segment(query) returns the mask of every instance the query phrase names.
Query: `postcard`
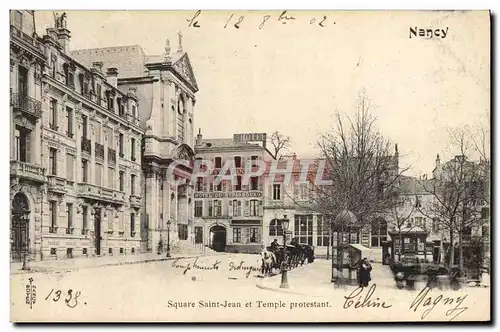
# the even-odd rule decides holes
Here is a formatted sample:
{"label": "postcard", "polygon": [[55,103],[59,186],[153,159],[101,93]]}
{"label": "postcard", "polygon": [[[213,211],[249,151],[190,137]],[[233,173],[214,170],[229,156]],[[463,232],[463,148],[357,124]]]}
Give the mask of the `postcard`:
{"label": "postcard", "polygon": [[221,11],[199,10],[173,11],[56,11],[10,10],[10,294],[12,322],[445,322],[487,322],[491,320],[490,123],[490,13],[486,11]]}

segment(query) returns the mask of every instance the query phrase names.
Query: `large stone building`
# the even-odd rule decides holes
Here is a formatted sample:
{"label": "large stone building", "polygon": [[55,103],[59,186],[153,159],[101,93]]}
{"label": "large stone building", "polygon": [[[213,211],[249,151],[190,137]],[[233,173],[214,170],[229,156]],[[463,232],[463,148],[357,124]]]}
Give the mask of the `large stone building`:
{"label": "large stone building", "polygon": [[[155,250],[158,245],[167,238],[167,222],[171,221],[171,241],[188,240],[193,233],[193,184],[175,186],[167,180],[167,167],[174,160],[193,160],[193,130],[195,94],[198,88],[186,53],[182,51],[181,34],[177,51],[171,54],[168,42],[163,56],[145,56],[140,46],[120,47],[70,52],[70,32],[67,28],[67,14],[55,15],[54,27],[47,29],[47,34],[39,38],[35,31],[34,11],[11,11],[10,72],[11,102],[11,200],[12,204],[11,237],[12,261],[68,258],[82,256],[125,254]],[[182,166],[188,172],[190,166]]]}
{"label": "large stone building", "polygon": [[[140,126],[145,129],[142,148],[142,167],[141,184],[142,201],[140,230],[143,252],[164,248],[168,237],[172,242],[183,241],[193,242],[193,183],[177,185],[169,179],[167,169],[172,162],[182,160],[190,162],[194,160],[194,118],[195,94],[199,89],[187,54],[182,47],[182,36],[179,32],[178,48],[175,52],[171,52],[170,43],[167,39],[164,54],[155,56],[146,55],[139,45],[80,50],[72,51],[73,57],[85,64],[102,63],[105,68],[116,68],[118,89],[124,92],[132,90],[137,92],[139,103],[138,114]],[[188,162],[185,167],[185,171],[190,172],[190,167]]]}
{"label": "large stone building", "polygon": [[[140,184],[140,145],[144,131],[139,125],[137,114],[138,99],[133,90],[125,94],[117,89],[115,72],[111,68],[106,75],[98,64],[92,68],[85,67],[69,55],[70,32],[66,27],[66,16],[62,15],[56,18],[55,27],[47,29],[47,34],[38,39],[31,30],[31,43],[41,51],[42,65],[25,63],[22,55],[20,63],[14,65],[11,83],[13,120],[11,164],[13,210],[19,210],[19,204],[24,204],[29,212],[29,219],[27,237],[31,259],[56,259],[109,254],[123,254],[132,253],[140,248],[140,238],[138,234],[141,201]],[[33,183],[29,163],[34,163],[38,170],[37,190],[25,191],[23,184],[28,179]],[[13,217],[13,257],[19,251],[18,236],[24,236],[14,224],[17,217]],[[13,18],[34,21],[33,12],[29,11],[22,12],[12,11]],[[11,41],[11,54],[16,55],[15,50],[16,40],[14,35]],[[35,116],[27,117],[32,121],[22,121],[30,111]],[[32,84],[24,82],[31,71]],[[26,44],[28,34],[22,36]]]}
{"label": "large stone building", "polygon": [[[264,174],[252,176],[248,171],[250,166],[260,161],[267,163],[274,159],[266,148],[266,134],[235,134],[233,138],[223,139],[203,139],[200,131],[197,137],[195,149],[197,159],[212,162],[214,168],[213,175],[219,174],[222,168],[222,174],[227,174],[224,167],[234,166],[237,176],[234,182],[228,179],[217,184],[214,177],[198,177],[196,183],[194,197],[195,242],[204,244],[217,251],[240,252],[260,252],[263,239],[264,200],[268,193]],[[244,179],[246,173],[248,181]]]}

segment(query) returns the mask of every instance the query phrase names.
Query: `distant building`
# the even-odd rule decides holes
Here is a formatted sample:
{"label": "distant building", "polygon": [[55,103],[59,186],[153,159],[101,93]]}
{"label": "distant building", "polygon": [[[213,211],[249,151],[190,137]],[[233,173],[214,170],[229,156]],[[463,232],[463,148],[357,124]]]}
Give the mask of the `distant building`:
{"label": "distant building", "polygon": [[244,180],[247,164],[262,161],[267,162],[274,159],[266,148],[266,134],[234,134],[233,138],[221,139],[203,139],[201,132],[197,136],[195,148],[197,160],[212,161],[214,168],[213,175],[218,174],[225,166],[234,165],[237,176],[235,181],[225,180],[218,184],[214,183],[214,177],[199,177],[196,181],[194,197],[194,225],[195,243],[204,244],[217,251],[240,252],[259,252],[261,248],[263,237],[264,198],[266,194],[265,176],[249,176],[248,181]]}

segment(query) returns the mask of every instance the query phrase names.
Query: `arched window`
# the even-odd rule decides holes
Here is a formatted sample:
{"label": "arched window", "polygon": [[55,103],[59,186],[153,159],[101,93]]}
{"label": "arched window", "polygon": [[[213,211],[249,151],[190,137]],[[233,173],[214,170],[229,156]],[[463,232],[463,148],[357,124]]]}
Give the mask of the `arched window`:
{"label": "arched window", "polygon": [[282,222],[281,220],[274,219],[270,221],[269,235],[272,236],[281,236],[283,235],[283,231]]}

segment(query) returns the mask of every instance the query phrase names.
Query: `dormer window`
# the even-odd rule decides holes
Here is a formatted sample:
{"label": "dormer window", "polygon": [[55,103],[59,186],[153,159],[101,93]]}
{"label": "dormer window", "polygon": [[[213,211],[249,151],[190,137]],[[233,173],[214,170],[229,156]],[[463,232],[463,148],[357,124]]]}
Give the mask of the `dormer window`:
{"label": "dormer window", "polygon": [[74,89],[75,88],[75,84],[74,80],[75,70],[74,65],[73,65],[66,63],[64,65],[65,80],[65,84],[69,87]]}
{"label": "dormer window", "polygon": [[115,95],[113,91],[112,90],[108,90],[107,93],[108,110],[114,112],[115,108],[114,103],[114,99]]}

